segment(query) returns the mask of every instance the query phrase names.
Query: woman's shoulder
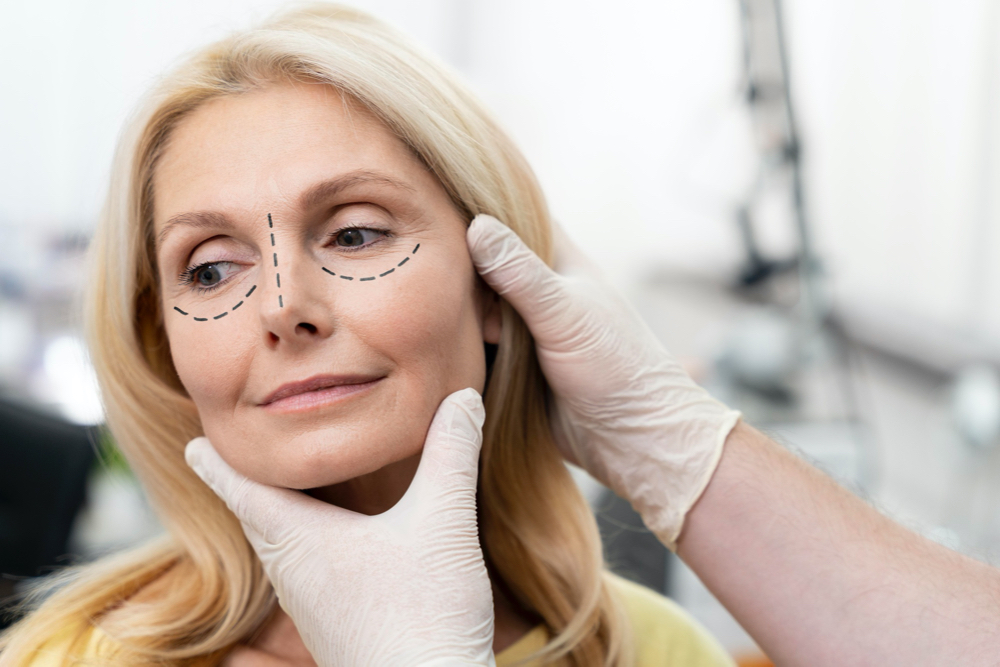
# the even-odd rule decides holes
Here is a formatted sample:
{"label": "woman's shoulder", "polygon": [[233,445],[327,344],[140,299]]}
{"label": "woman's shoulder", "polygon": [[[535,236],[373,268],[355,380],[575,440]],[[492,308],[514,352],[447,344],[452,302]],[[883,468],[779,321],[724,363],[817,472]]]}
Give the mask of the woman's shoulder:
{"label": "woman's shoulder", "polygon": [[734,661],[709,632],[675,602],[652,590],[613,574],[608,573],[608,579],[613,589],[617,592],[631,623],[637,667],[672,665],[683,665],[693,667],[732,667]]}

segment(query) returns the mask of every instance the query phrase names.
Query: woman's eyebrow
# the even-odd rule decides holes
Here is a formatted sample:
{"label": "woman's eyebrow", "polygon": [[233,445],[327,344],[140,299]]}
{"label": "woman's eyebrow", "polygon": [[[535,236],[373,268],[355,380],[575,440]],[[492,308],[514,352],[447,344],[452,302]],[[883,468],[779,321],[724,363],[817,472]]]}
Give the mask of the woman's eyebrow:
{"label": "woman's eyebrow", "polygon": [[212,211],[196,211],[182,213],[171,217],[164,225],[157,237],[157,247],[161,246],[168,232],[180,225],[184,225],[196,228],[218,228],[229,229],[235,226],[224,214]]}
{"label": "woman's eyebrow", "polygon": [[343,191],[356,185],[372,183],[409,191],[416,192],[416,188],[381,173],[367,170],[358,170],[315,184],[299,197],[299,208],[304,211],[312,209],[326,201],[333,198]]}

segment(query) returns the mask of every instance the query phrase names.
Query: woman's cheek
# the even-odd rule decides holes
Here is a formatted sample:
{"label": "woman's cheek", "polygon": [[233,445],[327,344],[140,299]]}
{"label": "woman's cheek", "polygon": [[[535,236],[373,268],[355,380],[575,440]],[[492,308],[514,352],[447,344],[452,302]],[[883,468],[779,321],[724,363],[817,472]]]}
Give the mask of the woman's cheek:
{"label": "woman's cheek", "polygon": [[247,324],[241,325],[235,318],[228,322],[196,322],[190,319],[167,329],[174,366],[183,385],[205,419],[206,413],[216,409],[231,410],[240,396],[241,388],[246,380],[242,360],[247,354]]}

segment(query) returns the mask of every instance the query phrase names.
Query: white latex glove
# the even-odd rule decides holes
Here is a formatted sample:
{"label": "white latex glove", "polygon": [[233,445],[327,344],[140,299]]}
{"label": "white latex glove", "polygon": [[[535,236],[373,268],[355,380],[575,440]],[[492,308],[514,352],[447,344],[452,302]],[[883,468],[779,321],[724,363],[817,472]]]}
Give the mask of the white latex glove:
{"label": "white latex glove", "polygon": [[559,274],[548,267],[507,227],[491,216],[479,215],[472,221],[466,236],[475,267],[487,283],[519,312],[533,335],[540,364],[554,395],[553,420],[556,441],[565,457],[631,502],[649,528],[669,547],[674,550],[687,513],[702,494],[720,460],[725,439],[741,415],[712,398],[688,376],[626,302],[596,278],[596,272],[565,236],[557,236]]}
{"label": "white latex glove", "polygon": [[480,395],[471,388],[450,394],[440,405],[429,430],[417,473],[403,498],[389,512],[369,517],[322,502],[298,491],[262,485],[245,478],[223,461],[206,438],[196,438],[187,444],[186,461],[241,520],[245,534],[261,560],[283,609],[288,613],[318,666],[397,666],[493,665],[493,608],[491,587],[478,537],[476,491],[484,412]]}

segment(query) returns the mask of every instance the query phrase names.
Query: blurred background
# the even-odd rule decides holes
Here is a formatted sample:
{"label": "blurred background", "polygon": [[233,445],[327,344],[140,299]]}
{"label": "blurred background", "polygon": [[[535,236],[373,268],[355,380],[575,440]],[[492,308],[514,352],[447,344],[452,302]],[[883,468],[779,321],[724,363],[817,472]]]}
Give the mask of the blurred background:
{"label": "blurred background", "polygon": [[[771,434],[907,525],[950,546],[988,561],[1000,546],[998,434],[1000,427],[1000,4],[986,0],[843,0],[835,4],[801,0],[621,1],[611,6],[590,0],[366,0],[352,3],[400,27],[459,72],[512,134],[537,171],[555,215],[699,381]],[[0,205],[0,597],[28,578],[147,539],[160,527],[101,427],[101,403],[79,332],[77,298],[85,276],[84,255],[104,193],[118,131],[139,95],[183,52],[267,16],[283,3],[271,0],[108,0],[92,2],[4,0],[0,6]],[[659,546],[626,505],[578,472],[598,515],[612,567],[679,600],[748,665],[755,646],[691,573]]]}

